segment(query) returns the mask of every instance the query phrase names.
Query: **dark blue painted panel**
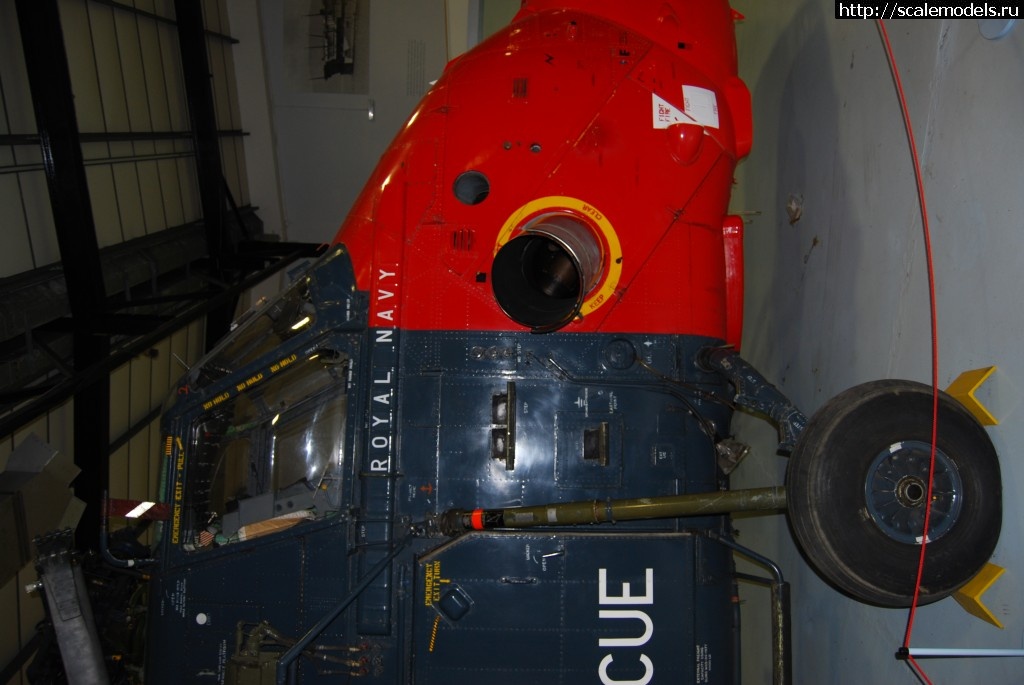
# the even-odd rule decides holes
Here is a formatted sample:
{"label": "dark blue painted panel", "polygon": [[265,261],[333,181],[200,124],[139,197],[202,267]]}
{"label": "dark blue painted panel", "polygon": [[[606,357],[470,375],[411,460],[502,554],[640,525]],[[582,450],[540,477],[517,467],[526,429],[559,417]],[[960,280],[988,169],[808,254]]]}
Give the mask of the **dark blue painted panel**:
{"label": "dark blue painted panel", "polygon": [[[694,363],[699,349],[718,342],[696,337],[365,330],[366,297],[352,291],[347,257],[340,252],[320,262],[305,282],[316,313],[307,329],[221,373],[201,363],[190,375],[202,383],[180,397],[164,421],[168,435],[167,500],[184,503],[178,528],[196,536],[199,505],[189,508],[188,476],[203,473],[190,438],[196,421],[250,391],[248,380],[281,372],[281,361],[336,349],[347,359],[347,427],[341,506],[284,531],[253,540],[189,549],[165,535],[152,589],[149,675],[151,682],[245,682],[260,657],[271,662],[284,650],[278,642],[299,637],[350,593],[395,541],[415,526],[419,536],[314,643],[347,663],[300,659],[300,683],[334,682],[352,671],[385,683],[580,683],[622,681],[690,683],[731,683],[735,667],[731,552],[699,535],[703,528],[728,534],[726,517],[624,523],[570,530],[471,534],[453,542],[418,524],[450,508],[493,508],[585,499],[634,498],[723,488],[712,439],[729,435],[728,384],[719,376],[701,371]],[[634,599],[654,590],[653,602],[601,603],[602,569],[606,599],[622,596],[627,581]],[[252,639],[254,627],[265,621],[271,633]],[[514,461],[508,457],[506,440],[514,441]]]}
{"label": "dark blue painted panel", "polygon": [[732,683],[733,663],[730,616],[701,613],[700,592],[718,595],[729,590],[724,576],[713,586],[698,582],[696,566],[712,563],[726,571],[730,562],[727,550],[697,547],[695,537],[684,533],[668,535],[551,533],[471,534],[418,560],[417,597],[414,622],[414,671],[416,683],[592,683],[624,681],[674,683]]}
{"label": "dark blue painted panel", "polygon": [[[402,509],[413,517],[454,507],[500,507],[574,499],[651,496],[718,489],[714,446],[708,434],[729,435],[730,409],[692,391],[727,393],[720,377],[700,372],[693,362],[697,349],[714,341],[672,336],[605,336],[405,332],[401,360],[401,418],[403,437],[398,456],[403,477],[412,486],[400,491]],[[491,457],[491,434],[499,425],[492,415],[493,398],[506,393],[510,383],[515,385],[515,468]],[[585,432],[599,429],[603,422],[608,428],[607,465],[583,458]],[[625,345],[636,353],[638,360],[623,368],[613,368],[608,359]]]}

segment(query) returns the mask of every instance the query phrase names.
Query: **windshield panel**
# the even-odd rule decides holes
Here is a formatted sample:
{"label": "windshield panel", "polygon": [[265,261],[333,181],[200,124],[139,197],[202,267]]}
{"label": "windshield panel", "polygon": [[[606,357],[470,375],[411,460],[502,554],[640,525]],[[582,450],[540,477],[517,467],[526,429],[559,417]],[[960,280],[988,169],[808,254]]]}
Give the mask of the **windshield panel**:
{"label": "windshield panel", "polygon": [[346,447],[347,411],[347,387],[350,381],[348,356],[335,350],[323,350],[299,360],[197,418],[193,425],[186,486],[188,509],[192,519],[184,542],[189,549],[207,548],[280,530],[306,519],[322,517],[340,508]]}
{"label": "windshield panel", "polygon": [[291,338],[309,329],[316,319],[316,308],[312,301],[308,277],[297,281],[276,299],[258,309],[254,308],[242,316],[233,327],[232,333],[220,343],[208,359],[202,365],[190,383],[194,388],[201,388],[256,360],[277,348]]}

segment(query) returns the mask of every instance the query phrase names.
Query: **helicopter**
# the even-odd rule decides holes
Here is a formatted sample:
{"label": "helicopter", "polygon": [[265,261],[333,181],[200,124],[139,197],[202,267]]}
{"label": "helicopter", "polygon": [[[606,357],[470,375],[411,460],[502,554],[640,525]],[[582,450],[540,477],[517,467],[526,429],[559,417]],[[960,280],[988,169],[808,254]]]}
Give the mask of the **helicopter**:
{"label": "helicopter", "polygon": [[[739,355],[743,328],[743,218],[728,211],[734,169],[753,146],[750,94],[737,73],[734,13],[724,1],[527,0],[509,26],[449,63],[386,151],[329,247],[281,294],[240,318],[229,335],[183,377],[163,420],[165,465],[161,488],[169,514],[147,566],[150,577],[146,682],[235,684],[303,682],[460,683],[734,683],[739,675],[736,553],[766,565],[772,575],[776,682],[787,682],[788,586],[773,563],[735,541],[730,513],[785,510],[794,536],[813,567],[839,591],[876,606],[910,605],[920,547],[927,537],[929,560],[920,584],[922,603],[945,598],[975,575],[996,547],[1001,519],[999,460],[983,428],[953,398],[939,394],[935,468],[931,470],[933,389],[912,381],[878,380],[849,389],[808,417]],[[779,452],[789,456],[786,483],[757,489],[730,490],[728,477],[747,453],[729,429],[734,411],[754,412],[778,428]]]}

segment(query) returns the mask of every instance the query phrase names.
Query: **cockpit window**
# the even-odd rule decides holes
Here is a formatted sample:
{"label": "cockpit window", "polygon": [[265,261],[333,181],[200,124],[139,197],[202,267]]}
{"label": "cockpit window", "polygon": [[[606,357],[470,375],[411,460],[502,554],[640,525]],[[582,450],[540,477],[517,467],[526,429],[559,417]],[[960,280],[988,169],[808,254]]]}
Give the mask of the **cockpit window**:
{"label": "cockpit window", "polygon": [[201,388],[217,380],[273,350],[289,339],[306,330],[313,324],[316,316],[316,309],[311,299],[308,278],[301,278],[276,299],[259,309],[254,309],[242,316],[235,324],[231,333],[198,369],[195,377],[190,379],[190,384],[195,388]]}
{"label": "cockpit window", "polygon": [[192,549],[208,548],[284,529],[305,519],[319,518],[338,510],[341,503],[343,468],[346,459],[347,389],[349,381],[349,356],[334,349],[322,349],[316,353],[296,361],[269,378],[262,379],[199,418],[193,424],[186,490],[191,516],[192,539],[184,541]]}

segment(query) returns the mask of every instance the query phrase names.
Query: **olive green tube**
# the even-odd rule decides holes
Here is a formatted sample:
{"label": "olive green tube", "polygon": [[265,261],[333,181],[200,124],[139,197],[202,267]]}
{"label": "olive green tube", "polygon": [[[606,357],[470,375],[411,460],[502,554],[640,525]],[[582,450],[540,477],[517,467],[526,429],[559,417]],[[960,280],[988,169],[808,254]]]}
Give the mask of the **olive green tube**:
{"label": "olive green tube", "polygon": [[542,526],[561,526],[591,524],[619,521],[710,515],[749,511],[783,510],[786,506],[785,488],[781,486],[761,488],[719,491],[669,496],[627,499],[593,500],[536,505],[495,510],[449,511],[442,515],[445,531],[453,535],[459,530],[480,530],[496,528],[522,528]]}

